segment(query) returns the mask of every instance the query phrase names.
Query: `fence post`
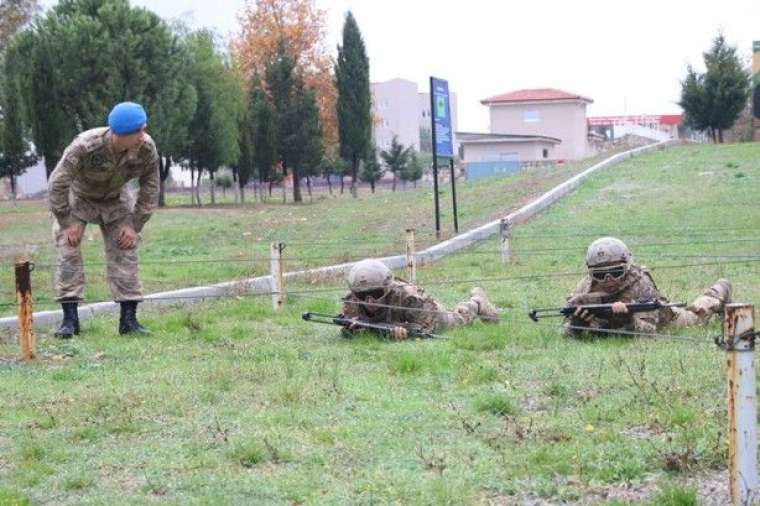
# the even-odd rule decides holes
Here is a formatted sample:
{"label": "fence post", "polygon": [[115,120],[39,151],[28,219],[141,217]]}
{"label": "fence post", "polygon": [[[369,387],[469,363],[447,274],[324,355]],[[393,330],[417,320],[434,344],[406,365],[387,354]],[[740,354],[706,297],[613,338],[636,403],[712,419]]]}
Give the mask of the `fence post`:
{"label": "fence post", "polygon": [[283,270],[283,262],[282,253],[286,245],[281,242],[272,242],[270,249],[270,255],[271,287],[273,307],[276,312],[284,306],[285,296]]}
{"label": "fence post", "polygon": [[414,285],[416,282],[416,271],[415,248],[415,228],[406,228],[406,265],[408,281]]}
{"label": "fence post", "polygon": [[32,265],[27,258],[19,258],[15,263],[15,275],[16,291],[18,306],[18,319],[20,354],[21,360],[31,360],[35,358],[36,348],[35,337],[33,333],[32,322],[33,315],[32,302],[31,277]]}
{"label": "fence post", "polygon": [[755,383],[754,356],[755,335],[754,330],[754,306],[750,304],[728,304],[725,308],[722,344],[727,353],[728,399],[729,473],[729,482],[732,504],[743,505],[754,503],[758,491],[756,387]]}
{"label": "fence post", "polygon": [[510,259],[510,244],[509,244],[511,228],[509,221],[505,218],[500,219],[500,225],[501,257],[503,263],[509,263]]}

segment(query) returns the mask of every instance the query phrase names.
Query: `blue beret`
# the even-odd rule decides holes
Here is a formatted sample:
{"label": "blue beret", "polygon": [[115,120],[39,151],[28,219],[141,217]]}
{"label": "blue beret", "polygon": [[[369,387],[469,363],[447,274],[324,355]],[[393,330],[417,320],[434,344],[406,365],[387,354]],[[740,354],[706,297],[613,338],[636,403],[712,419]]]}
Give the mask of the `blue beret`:
{"label": "blue beret", "polygon": [[147,121],[147,114],[142,106],[133,102],[123,102],[118,104],[113,108],[108,117],[108,125],[113,132],[118,135],[127,135],[136,132],[146,125]]}

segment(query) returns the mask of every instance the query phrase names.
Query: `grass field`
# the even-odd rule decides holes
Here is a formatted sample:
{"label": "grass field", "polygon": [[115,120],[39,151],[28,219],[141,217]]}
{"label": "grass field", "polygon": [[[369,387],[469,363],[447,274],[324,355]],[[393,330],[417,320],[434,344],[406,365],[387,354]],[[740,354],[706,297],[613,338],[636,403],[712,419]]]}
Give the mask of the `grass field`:
{"label": "grass field", "polygon": [[[321,285],[313,294],[289,295],[287,309],[275,315],[268,298],[243,297],[155,311],[145,304],[143,322],[155,331],[151,338],[119,338],[113,317],[88,321],[80,338],[65,343],[40,336],[42,359],[31,365],[0,360],[0,504],[608,504],[726,504],[725,355],[711,343],[720,325],[674,332],[672,338],[563,339],[554,320],[538,326],[526,317],[526,308],[560,305],[581,274],[586,244],[601,234],[615,234],[631,245],[636,261],[652,268],[660,289],[674,300],[690,300],[720,276],[732,278],[737,302],[759,300],[756,194],[760,188],[759,145],[684,146],[634,159],[593,177],[578,191],[514,233],[512,264],[502,265],[496,239],[419,271],[419,282],[440,301],[452,305],[479,283],[505,312],[501,323],[453,330],[447,339],[390,343],[370,336],[345,341],[333,327],[305,324],[299,317],[303,310],[337,311],[340,285]],[[233,258],[237,249],[252,248],[242,230],[257,238],[320,242],[298,246],[311,255],[334,253],[324,243],[358,233],[366,240],[340,246],[345,254],[385,250],[375,238],[396,239],[406,223],[429,206],[429,192],[364,197],[356,207],[342,198],[301,207],[258,205],[243,210],[161,211],[146,231],[144,259],[175,258],[169,248],[191,248],[192,255]],[[478,223],[498,214],[497,207],[511,208],[558,175],[542,180],[526,175],[461,188],[465,222]],[[44,213],[29,207],[16,216],[6,241],[44,241]],[[242,274],[223,271],[186,273],[195,278]],[[0,345],[1,356],[13,356],[16,345]],[[430,231],[429,214],[417,228]],[[175,267],[162,267],[172,281]],[[94,261],[100,247],[87,248]]]}
{"label": "grass field", "polygon": [[[141,277],[146,293],[269,274],[269,245],[271,241],[283,241],[287,243],[286,270],[295,270],[310,266],[319,266],[381,253],[399,253],[404,251],[404,230],[408,225],[416,228],[420,247],[434,242],[433,195],[431,189],[421,187],[415,190],[410,187],[407,191],[391,192],[383,189],[372,195],[367,188],[356,201],[347,194],[331,197],[325,192],[317,193],[313,202],[300,205],[282,204],[277,192],[266,204],[251,202],[243,207],[230,205],[231,197],[217,199],[225,203],[199,210],[188,206],[189,195],[170,195],[168,208],[158,210],[144,229],[141,251]],[[58,307],[48,304],[53,298],[53,273],[56,260],[51,237],[51,217],[42,201],[23,201],[15,209],[7,202],[0,203],[0,295],[0,314],[12,314],[14,309],[2,306],[3,302],[15,300],[12,263],[16,255],[26,252],[36,264],[33,286],[38,308]],[[496,218],[603,158],[598,157],[556,168],[539,168],[496,180],[460,184],[458,190],[460,230],[464,230]],[[91,225],[87,228],[83,250],[87,283],[85,298],[92,301],[109,300],[110,296],[106,286],[103,247],[99,227]],[[449,190],[446,186],[441,195],[442,229],[448,237],[454,232]]]}

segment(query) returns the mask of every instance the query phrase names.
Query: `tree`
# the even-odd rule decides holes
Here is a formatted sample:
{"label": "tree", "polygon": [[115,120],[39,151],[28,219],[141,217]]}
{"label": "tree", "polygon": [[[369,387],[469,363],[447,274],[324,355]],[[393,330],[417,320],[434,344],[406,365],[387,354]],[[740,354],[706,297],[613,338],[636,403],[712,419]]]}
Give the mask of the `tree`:
{"label": "tree", "polygon": [[386,165],[393,175],[392,191],[395,192],[397,179],[404,171],[408,163],[410,154],[410,150],[400,143],[399,143],[397,138],[394,134],[390,148],[387,150],[381,151],[380,155]]}
{"label": "tree", "polygon": [[211,181],[211,201],[215,204],[214,174],[222,165],[231,165],[237,162],[240,154],[238,114],[242,107],[242,86],[232,69],[226,64],[222,55],[217,52],[213,33],[207,30],[201,30],[188,36],[188,45],[191,56],[190,73],[198,98],[196,111],[190,122],[190,143],[188,157],[191,171],[196,172],[197,180],[195,197],[197,205],[200,205],[199,185],[202,171],[208,171]]}
{"label": "tree", "polygon": [[423,165],[416,151],[411,146],[408,151],[408,162],[401,172],[400,175],[405,187],[406,182],[413,182],[415,187],[418,180],[422,179],[423,171]]}
{"label": "tree", "polygon": [[685,113],[687,125],[699,131],[708,131],[714,142],[723,142],[723,131],[732,127],[746,105],[750,94],[750,84],[749,77],[742,65],[738,56],[736,47],[728,45],[723,34],[719,33],[715,38],[709,51],[702,54],[707,72],[700,74],[688,65],[686,76],[681,84],[682,88],[680,104]]}
{"label": "tree", "polygon": [[305,86],[296,71],[293,58],[284,43],[279,45],[277,53],[266,69],[266,81],[268,85],[274,118],[277,152],[277,158],[282,164],[283,176],[290,169],[293,181],[293,197],[295,202],[302,202],[300,179],[304,174],[302,170],[305,164],[317,168],[322,157],[321,129],[314,90]]}
{"label": "tree", "polygon": [[25,172],[27,168],[35,164],[37,160],[25,135],[21,118],[19,92],[19,82],[18,71],[19,65],[17,48],[12,47],[7,50],[0,74],[2,77],[0,103],[2,114],[2,123],[0,123],[0,172],[0,178],[5,177],[9,178],[11,189],[11,197],[15,205],[17,190],[17,178]]}
{"label": "tree", "polygon": [[277,151],[277,140],[274,121],[274,112],[260,81],[256,77],[252,83],[249,94],[250,108],[249,125],[250,129],[252,152],[252,165],[258,175],[262,202],[264,196],[263,187],[265,182],[269,183],[268,193],[271,197],[272,184],[276,178],[273,169]]}
{"label": "tree", "polygon": [[274,58],[280,44],[284,44],[294,59],[295,70],[303,79],[304,85],[315,90],[316,102],[319,109],[325,144],[329,146],[337,144],[337,125],[335,104],[337,93],[332,72],[332,61],[324,43],[326,35],[326,12],[315,7],[313,0],[248,0],[241,19],[241,35],[232,42],[233,57],[242,74],[249,82],[254,75],[263,76],[268,63]]}
{"label": "tree", "polygon": [[192,98],[177,69],[183,63],[177,37],[157,15],[145,9],[130,7],[128,0],[66,0],[60,2],[28,30],[19,34],[19,47],[23,64],[22,89],[27,120],[32,129],[34,143],[38,152],[44,156],[48,175],[55,166],[65,147],[75,134],[83,130],[103,125],[109,111],[114,104],[126,100],[141,102],[149,113],[149,130],[156,126],[157,142],[160,146],[182,143],[171,140],[176,134],[173,126],[191,114]]}
{"label": "tree", "polygon": [[0,4],[0,52],[4,52],[10,41],[11,37],[29,22],[32,17],[39,9],[38,0],[3,0]]}
{"label": "tree", "polygon": [[357,197],[356,188],[357,172],[359,161],[365,157],[371,145],[371,97],[369,83],[369,62],[359,28],[350,10],[344,23],[342,45],[338,45],[338,56],[335,68],[336,82],[338,93],[337,106],[338,128],[341,157],[350,162],[352,178],[352,196]]}
{"label": "tree", "polygon": [[384,173],[384,170],[377,158],[377,151],[374,146],[369,150],[368,154],[362,162],[359,176],[361,180],[370,184],[371,192],[375,194],[375,186],[377,181],[379,181]]}

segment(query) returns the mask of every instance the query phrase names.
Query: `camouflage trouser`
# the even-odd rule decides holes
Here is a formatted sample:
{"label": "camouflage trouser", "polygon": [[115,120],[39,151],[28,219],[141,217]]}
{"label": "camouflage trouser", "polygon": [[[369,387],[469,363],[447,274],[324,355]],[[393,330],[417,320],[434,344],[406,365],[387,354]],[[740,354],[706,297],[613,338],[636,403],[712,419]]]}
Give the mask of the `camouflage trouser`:
{"label": "camouflage trouser", "polygon": [[[137,248],[126,250],[119,249],[117,242],[119,231],[125,220],[119,220],[107,224],[99,223],[105,245],[106,259],[107,265],[106,270],[107,280],[114,301],[125,301],[142,300],[142,290],[138,276],[138,261]],[[52,231],[57,250],[58,266],[55,273],[55,280],[56,300],[82,300],[85,280],[81,250],[81,244],[76,247],[72,247],[66,243],[58,223],[55,219]],[[83,227],[87,225],[84,221],[79,221]]]}
{"label": "camouflage trouser", "polygon": [[442,313],[439,313],[440,319],[437,326],[436,331],[440,332],[446,329],[459,326],[469,325],[478,318],[479,305],[474,299],[470,298],[468,300],[458,303],[452,311],[447,311],[443,305],[436,303]]}
{"label": "camouflage trouser", "polygon": [[686,308],[678,307],[671,308],[673,316],[668,323],[669,326],[678,327],[688,327],[702,325],[707,323],[715,312],[715,310],[720,302],[713,297],[702,295]]}

